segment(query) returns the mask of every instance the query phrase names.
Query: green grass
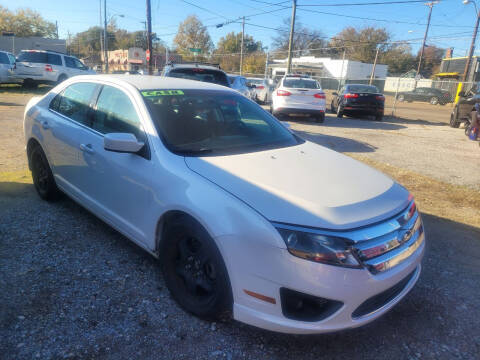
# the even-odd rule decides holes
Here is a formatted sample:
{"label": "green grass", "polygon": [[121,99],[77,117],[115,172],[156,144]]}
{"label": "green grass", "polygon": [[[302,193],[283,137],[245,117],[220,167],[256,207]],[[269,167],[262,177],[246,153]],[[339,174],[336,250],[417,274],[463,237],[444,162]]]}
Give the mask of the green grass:
{"label": "green grass", "polygon": [[49,91],[53,87],[46,85],[40,85],[36,88],[25,88],[18,84],[0,84],[0,94],[23,94],[42,95]]}

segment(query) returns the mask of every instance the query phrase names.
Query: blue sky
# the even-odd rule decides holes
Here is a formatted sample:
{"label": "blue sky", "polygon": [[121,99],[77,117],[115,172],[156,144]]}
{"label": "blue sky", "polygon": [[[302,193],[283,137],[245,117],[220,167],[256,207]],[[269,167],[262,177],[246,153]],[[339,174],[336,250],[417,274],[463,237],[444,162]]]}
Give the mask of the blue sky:
{"label": "blue sky", "polygon": [[[409,4],[355,6],[342,7],[338,6],[307,7],[301,5],[308,5],[373,2],[383,0],[297,0],[297,19],[309,28],[319,30],[326,36],[333,36],[347,26],[360,26],[371,25],[384,27],[391,32],[395,40],[413,40],[412,49],[417,50],[421,43],[429,9],[423,2]],[[241,31],[241,26],[238,22],[216,29],[215,24],[246,15],[252,15],[267,11],[279,10],[268,14],[251,16],[247,23],[275,28],[281,25],[283,19],[291,14],[291,1],[287,1],[279,5],[273,6],[266,3],[279,3],[283,0],[186,0],[207,10],[203,10],[180,0],[152,0],[152,16],[153,30],[170,46],[179,23],[188,15],[195,14],[208,26],[209,32],[214,42],[230,31]],[[454,56],[464,56],[469,48],[476,17],[474,6],[462,4],[462,0],[442,0],[433,9],[428,44],[444,47],[455,47]],[[15,0],[13,7],[11,1],[0,0],[1,5],[12,10],[23,7],[29,7],[39,12],[42,16],[51,21],[58,20],[60,37],[66,38],[68,33],[73,34],[99,24],[99,0],[68,1],[62,0]],[[130,30],[141,30],[145,26],[140,22],[145,20],[145,1],[107,0],[107,15],[124,14],[124,18],[116,18],[117,26]],[[274,30],[246,25],[246,33],[270,47]],[[325,12],[331,14],[317,13],[315,11]],[[480,0],[476,1],[480,7]]]}

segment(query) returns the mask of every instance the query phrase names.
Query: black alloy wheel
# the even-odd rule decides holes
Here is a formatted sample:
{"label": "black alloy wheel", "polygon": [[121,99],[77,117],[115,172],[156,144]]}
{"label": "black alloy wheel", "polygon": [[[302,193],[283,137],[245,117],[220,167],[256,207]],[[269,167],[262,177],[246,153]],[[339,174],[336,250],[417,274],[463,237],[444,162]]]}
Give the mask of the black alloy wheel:
{"label": "black alloy wheel", "polygon": [[33,182],[37,192],[42,199],[49,201],[56,200],[60,193],[59,189],[57,187],[51,170],[46,157],[41,147],[37,145],[31,152],[30,157],[30,161],[32,172],[32,176]]}
{"label": "black alloy wheel", "polygon": [[458,128],[460,125],[460,120],[459,122],[457,118],[458,116],[458,109],[459,108],[455,107],[453,112],[451,113],[449,125],[453,128]]}
{"label": "black alloy wheel", "polygon": [[435,105],[437,105],[439,102],[439,98],[435,96],[434,96],[430,98],[430,104]]}
{"label": "black alloy wheel", "polygon": [[166,284],[175,300],[186,310],[200,317],[208,319],[221,319],[231,316],[233,302],[230,283],[226,268],[220,253],[214,242],[204,229],[196,222],[188,218],[184,218],[167,228],[165,238],[160,249],[160,256],[162,263],[162,269]]}

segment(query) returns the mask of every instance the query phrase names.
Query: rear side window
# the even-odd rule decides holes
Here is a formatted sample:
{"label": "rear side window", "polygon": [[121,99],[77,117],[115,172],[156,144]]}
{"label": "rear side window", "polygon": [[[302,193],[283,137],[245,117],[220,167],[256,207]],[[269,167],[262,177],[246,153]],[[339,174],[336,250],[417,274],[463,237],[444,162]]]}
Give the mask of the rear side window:
{"label": "rear side window", "polygon": [[74,59],[70,57],[64,57],[65,61],[65,66],[71,68],[75,68],[75,66]]}
{"label": "rear side window", "polygon": [[52,54],[48,53],[47,56],[47,63],[54,65],[58,65],[61,66],[62,64],[61,56],[56,54]]}
{"label": "rear side window", "polygon": [[128,96],[122,91],[114,87],[108,86],[104,86],[99,96],[93,124],[92,128],[103,134],[112,133],[132,133],[141,141],[145,141],[145,136],[142,128],[141,123],[134,106]]}
{"label": "rear side window", "polygon": [[18,61],[21,62],[44,63],[48,63],[47,58],[47,53],[42,52],[30,51],[32,52],[27,51],[25,52],[21,52],[19,56],[18,57]]}
{"label": "rear side window", "polygon": [[51,102],[51,109],[56,111],[86,126],[91,126],[91,110],[90,105],[93,94],[97,85],[93,83],[82,83],[84,82],[74,84],[68,87],[58,96]]}
{"label": "rear side window", "polygon": [[171,77],[182,78],[199,81],[213,83],[229,87],[227,77],[224,72],[216,70],[211,69],[195,68],[185,68],[183,69],[174,69],[167,75]]}
{"label": "rear side window", "polygon": [[0,64],[10,64],[10,60],[7,54],[2,52],[0,52]]}

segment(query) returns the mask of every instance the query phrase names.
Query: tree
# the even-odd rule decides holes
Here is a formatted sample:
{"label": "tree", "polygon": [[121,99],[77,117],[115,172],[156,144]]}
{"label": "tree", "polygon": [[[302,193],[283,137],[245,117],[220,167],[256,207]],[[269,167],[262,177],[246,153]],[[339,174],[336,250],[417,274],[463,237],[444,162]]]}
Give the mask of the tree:
{"label": "tree", "polygon": [[19,9],[13,12],[2,6],[0,6],[0,31],[13,32],[18,37],[30,37],[35,36],[49,38],[56,38],[56,25],[46,20],[37,12],[30,9]]}
{"label": "tree", "polygon": [[417,59],[412,53],[411,46],[407,43],[399,43],[392,47],[386,52],[381,56],[379,62],[388,65],[388,73],[391,75],[398,75],[403,74],[409,71],[409,70],[416,69],[417,63]]}
{"label": "tree", "polygon": [[177,51],[184,59],[193,59],[195,54],[190,51],[191,48],[200,49],[199,57],[204,58],[209,55],[213,48],[213,44],[207,29],[195,15],[189,15],[179,26],[178,31],[174,39],[174,43]]}
{"label": "tree", "polygon": [[[293,50],[298,50],[294,52],[294,56],[310,55],[319,56],[323,56],[327,53],[325,49],[327,43],[321,31],[317,30],[311,30],[303,26],[301,22],[296,21],[293,42]],[[277,36],[273,38],[273,47],[275,51],[275,57],[284,57],[288,55],[288,51],[290,28],[290,18],[283,19],[283,25],[277,29]]]}
{"label": "tree", "polygon": [[[217,44],[217,49],[215,50],[214,57],[215,61],[219,62],[222,68],[223,69],[228,72],[239,72],[241,47],[241,40],[242,34],[232,32],[221,38],[220,39]],[[265,55],[263,51],[262,43],[259,41],[255,41],[253,37],[249,35],[244,35],[244,71],[247,72],[246,68],[249,67],[249,72],[253,73],[259,70],[257,65],[260,61],[254,60],[251,58],[256,56],[263,58],[262,68],[264,67]],[[259,53],[254,56],[253,53]]]}
{"label": "tree", "polygon": [[391,37],[385,28],[378,28],[367,26],[356,30],[354,27],[346,27],[339,33],[332,38],[329,45],[333,48],[332,51],[338,55],[342,53],[345,48],[346,56],[349,60],[359,61],[367,63],[373,63],[375,57],[377,45],[380,49],[378,54],[384,54],[392,47],[388,43]]}
{"label": "tree", "polygon": [[[442,59],[445,53],[445,49],[439,48],[435,46],[431,45],[426,46],[424,51],[420,73],[426,77],[430,77],[434,74],[438,72]],[[421,49],[420,49],[417,56],[417,63],[419,60]]]}

